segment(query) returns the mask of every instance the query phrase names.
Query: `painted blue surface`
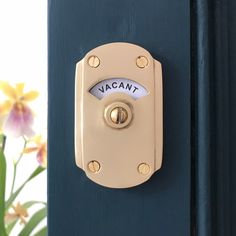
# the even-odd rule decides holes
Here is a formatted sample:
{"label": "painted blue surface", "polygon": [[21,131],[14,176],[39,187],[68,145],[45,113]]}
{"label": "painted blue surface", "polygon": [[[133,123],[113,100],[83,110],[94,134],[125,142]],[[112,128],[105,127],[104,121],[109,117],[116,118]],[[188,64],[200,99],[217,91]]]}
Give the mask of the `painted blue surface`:
{"label": "painted blue surface", "polygon": [[236,128],[235,124],[236,114],[236,82],[235,78],[236,56],[236,2],[233,0],[221,0],[217,1],[213,0],[197,0],[193,2],[192,13],[193,19],[192,24],[193,38],[192,54],[193,82],[193,91],[196,104],[192,103],[195,115],[194,134],[193,133],[194,140],[195,178],[193,182],[193,194],[196,201],[192,208],[196,217],[194,223],[195,235],[202,236],[232,236],[236,235],[236,226],[235,222],[236,212],[236,206],[235,202],[236,196],[236,163],[235,159],[236,151]]}
{"label": "painted blue surface", "polygon": [[[49,203],[49,236],[56,236],[74,235],[89,236],[95,235],[104,236],[139,236],[143,235],[190,236],[190,174],[191,169],[190,144],[190,8],[188,0],[175,1],[165,0],[136,1],[132,0],[85,0],[49,0],[49,7],[49,138],[49,183],[48,195]],[[118,41],[123,41],[137,44],[147,49],[153,57],[162,62],[164,83],[164,152],[163,167],[146,183],[140,186],[129,189],[122,189],[118,190],[105,188],[97,185],[86,178],[82,170],[76,167],[74,159],[74,82],[75,64],[84,56],[86,52],[99,45]]]}

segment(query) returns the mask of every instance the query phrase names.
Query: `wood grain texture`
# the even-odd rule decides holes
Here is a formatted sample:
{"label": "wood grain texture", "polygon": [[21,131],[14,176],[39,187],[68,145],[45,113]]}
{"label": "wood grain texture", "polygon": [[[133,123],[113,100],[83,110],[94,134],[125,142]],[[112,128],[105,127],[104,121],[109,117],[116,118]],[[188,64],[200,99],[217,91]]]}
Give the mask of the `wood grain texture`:
{"label": "wood grain texture", "polygon": [[[190,236],[190,167],[191,163],[190,152],[190,9],[188,0],[175,1],[169,0],[151,0],[147,1],[127,0],[49,0],[49,114],[48,125],[49,129],[48,138],[49,149],[48,194],[49,208],[48,219],[50,236],[70,235],[93,236],[91,235],[112,236],[125,235],[130,236],[153,235],[174,236],[172,235]],[[101,44],[117,41],[122,41],[135,43],[149,50],[154,58],[162,62],[164,83],[164,152],[163,167],[146,183],[138,187],[127,189],[110,189],[99,186],[89,180],[80,169],[76,167],[74,157],[74,81],[75,65],[84,55],[89,50]]]}

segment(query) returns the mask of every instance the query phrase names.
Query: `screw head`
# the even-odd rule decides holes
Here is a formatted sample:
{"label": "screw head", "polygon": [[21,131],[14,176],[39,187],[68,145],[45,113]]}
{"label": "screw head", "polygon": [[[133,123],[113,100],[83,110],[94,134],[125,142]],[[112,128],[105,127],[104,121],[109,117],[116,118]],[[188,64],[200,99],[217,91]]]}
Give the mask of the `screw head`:
{"label": "screw head", "polygon": [[97,173],[100,169],[100,163],[98,161],[92,160],[94,161],[90,161],[88,164],[88,167],[89,171],[93,173]]}
{"label": "screw head", "polygon": [[100,64],[100,60],[97,56],[93,55],[94,56],[90,56],[88,59],[88,62],[89,66],[93,68],[97,68]]}
{"label": "screw head", "polygon": [[141,163],[138,167],[138,172],[141,174],[146,175],[150,173],[150,166],[149,165],[145,163]]}
{"label": "screw head", "polygon": [[122,107],[116,107],[111,111],[110,115],[111,117],[111,121],[115,124],[122,124],[126,122],[128,118],[128,113],[126,109]]}
{"label": "screw head", "polygon": [[140,68],[142,68],[142,69],[148,66],[148,59],[144,56],[141,56],[137,57],[136,61],[136,65]]}

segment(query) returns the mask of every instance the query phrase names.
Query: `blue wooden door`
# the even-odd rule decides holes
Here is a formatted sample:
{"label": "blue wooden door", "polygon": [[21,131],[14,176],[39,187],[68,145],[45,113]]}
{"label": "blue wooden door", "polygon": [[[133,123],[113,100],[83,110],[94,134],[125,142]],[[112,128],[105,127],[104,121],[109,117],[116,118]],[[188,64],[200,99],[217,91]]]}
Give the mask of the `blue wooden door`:
{"label": "blue wooden door", "polygon": [[[133,236],[149,235],[176,236],[189,236],[191,229],[191,102],[190,66],[191,64],[190,51],[190,1],[152,0],[147,1],[131,0],[49,0],[49,182],[49,236],[72,235],[90,236],[94,235],[105,236],[118,236],[122,235]],[[128,42],[137,44],[148,50],[152,56],[161,62],[163,67],[164,99],[164,145],[163,166],[149,181],[139,186],[127,189],[111,189],[100,186],[92,182],[85,176],[84,172],[75,165],[74,148],[74,91],[75,65],[91,49],[108,42]]]}

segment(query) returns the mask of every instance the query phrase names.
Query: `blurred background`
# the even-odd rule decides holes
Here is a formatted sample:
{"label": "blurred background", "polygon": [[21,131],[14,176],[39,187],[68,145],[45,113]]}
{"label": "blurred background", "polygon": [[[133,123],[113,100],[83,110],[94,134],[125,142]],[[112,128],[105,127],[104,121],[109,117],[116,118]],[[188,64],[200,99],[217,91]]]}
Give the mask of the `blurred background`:
{"label": "blurred background", "polygon": [[[7,81],[12,84],[25,82],[25,91],[33,90],[37,90],[39,94],[38,98],[31,102],[30,105],[35,114],[35,120],[33,128],[36,133],[42,135],[46,140],[47,128],[47,0],[0,0],[0,80]],[[45,171],[27,184],[15,201],[25,202],[29,200],[47,201],[47,171]],[[5,152],[7,163],[6,195],[9,195],[13,172],[13,167],[12,163],[14,158],[18,157],[22,150],[23,140],[19,138],[7,137]],[[24,155],[18,167],[15,185],[16,189],[26,179],[39,164],[35,157],[35,153]],[[37,210],[40,206],[34,206],[29,209],[29,215]],[[17,235],[20,226],[16,226],[10,235]],[[46,219],[43,220],[38,227],[46,224]],[[4,99],[1,93],[0,100]]]}

